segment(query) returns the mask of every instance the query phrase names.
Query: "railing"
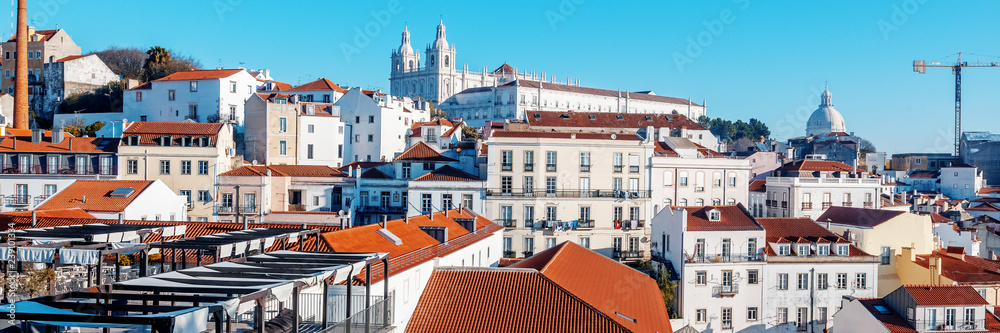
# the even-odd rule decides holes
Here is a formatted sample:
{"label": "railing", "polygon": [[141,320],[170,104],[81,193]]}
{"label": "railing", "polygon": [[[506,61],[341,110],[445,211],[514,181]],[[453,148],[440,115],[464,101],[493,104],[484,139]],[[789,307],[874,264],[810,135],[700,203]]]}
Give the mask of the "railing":
{"label": "railing", "polygon": [[865,202],[863,206],[865,208],[873,208],[873,202]]}
{"label": "railing", "polygon": [[589,165],[580,165],[580,171],[583,172],[590,172],[591,166]]}
{"label": "railing", "polygon": [[739,293],[739,286],[735,284],[731,284],[729,285],[718,285],[713,287],[713,297],[718,297],[733,296]]}
{"label": "railing", "polygon": [[102,171],[101,165],[94,165],[83,168],[78,168],[74,166],[52,169],[42,165],[33,165],[25,167],[9,165],[0,169],[0,173],[7,174],[20,174],[43,175],[106,175],[110,176],[117,175],[117,168],[110,166],[105,166]]}
{"label": "railing", "polygon": [[[616,221],[616,225],[620,224],[621,228],[620,229],[624,231],[635,230],[640,230],[644,229],[645,225],[644,220],[623,220],[619,221]],[[633,225],[632,221],[636,221],[635,225]]]}
{"label": "railing", "polygon": [[636,198],[649,198],[651,195],[651,191],[647,190],[632,191],[610,190],[577,189],[573,190],[542,190],[524,189],[503,188],[499,189],[486,189],[486,195],[490,197],[501,196],[530,197],[553,197],[576,198],[586,197],[603,198],[633,199]]}
{"label": "railing", "polygon": [[823,202],[822,205],[822,209],[825,210],[829,209],[832,205],[832,202]]}
{"label": "railing", "polygon": [[552,172],[556,171],[556,164],[546,164],[546,171],[548,172]]}
{"label": "railing", "polygon": [[358,212],[363,213],[390,213],[401,214],[407,212],[407,207],[399,206],[362,206],[358,208]]}
{"label": "railing", "polygon": [[637,259],[643,258],[645,252],[641,250],[621,250],[615,249],[613,253],[613,257],[620,260]]}
{"label": "railing", "polygon": [[580,229],[590,229],[594,228],[594,220],[577,220],[577,228]]}
{"label": "railing", "polygon": [[516,251],[506,250],[504,251],[503,252],[503,257],[506,258],[515,258],[516,256]]}
{"label": "railing", "polygon": [[368,307],[346,319],[320,332],[322,333],[345,332],[377,332],[392,325],[393,301],[392,295],[379,301],[375,302]]}
{"label": "railing", "polygon": [[639,173],[639,166],[630,166],[630,173]]}
{"label": "railing", "polygon": [[533,168],[534,164],[532,163],[526,163],[524,166],[524,171],[533,171]]}
{"label": "railing", "polygon": [[616,173],[621,173],[623,169],[623,166],[621,165],[614,165],[613,168],[613,172]]}
{"label": "railing", "polygon": [[498,219],[493,221],[495,222],[506,228],[515,228],[517,225],[517,220],[515,219]]}
{"label": "railing", "polygon": [[235,211],[234,207],[233,206],[215,205],[215,210],[217,214],[226,213],[234,213]]}
{"label": "railing", "polygon": [[512,171],[512,164],[510,163],[503,163],[505,164],[501,164],[501,170],[504,171]]}
{"label": "railing", "polygon": [[25,195],[15,195],[11,196],[6,196],[6,204],[10,206],[28,206],[30,203],[29,196]]}
{"label": "railing", "polygon": [[811,202],[806,202],[802,203],[802,209],[805,210],[810,210],[814,207],[813,206]]}
{"label": "railing", "polygon": [[766,256],[759,254],[739,254],[734,253],[730,254],[719,254],[697,255],[685,255],[687,263],[721,263],[744,262],[759,262],[765,260]]}
{"label": "railing", "polygon": [[853,205],[853,203],[851,202],[843,202],[842,205],[844,207],[852,207]]}
{"label": "railing", "polygon": [[[957,320],[951,323],[947,323],[943,320],[937,320],[932,322],[926,321],[911,321],[912,324],[917,331],[938,331],[942,332],[955,331],[964,331],[985,330],[985,320],[981,319],[979,320],[974,320],[968,321],[964,320],[960,321]],[[943,315],[943,311],[938,311],[939,314]]]}

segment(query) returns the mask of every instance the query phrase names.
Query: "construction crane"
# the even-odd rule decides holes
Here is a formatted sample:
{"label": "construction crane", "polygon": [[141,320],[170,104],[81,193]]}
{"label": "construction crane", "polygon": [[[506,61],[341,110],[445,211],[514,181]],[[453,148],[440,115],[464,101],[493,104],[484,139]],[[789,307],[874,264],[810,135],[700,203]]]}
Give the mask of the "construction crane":
{"label": "construction crane", "polygon": [[958,62],[951,64],[942,64],[939,62],[929,62],[922,60],[915,60],[913,63],[913,71],[923,74],[926,73],[926,67],[940,67],[951,68],[955,77],[955,128],[954,155],[961,163],[961,152],[960,148],[961,130],[961,111],[962,89],[962,79],[961,72],[963,67],[1000,67],[1000,62],[977,62],[973,63],[963,62],[961,58],[962,53],[958,52]]}

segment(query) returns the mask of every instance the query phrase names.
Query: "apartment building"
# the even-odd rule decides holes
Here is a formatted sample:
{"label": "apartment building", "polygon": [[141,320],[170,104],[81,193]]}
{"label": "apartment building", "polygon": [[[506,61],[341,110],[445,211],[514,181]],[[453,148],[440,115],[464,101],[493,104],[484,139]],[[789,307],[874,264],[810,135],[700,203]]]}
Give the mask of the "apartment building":
{"label": "apartment building", "polygon": [[649,228],[646,222],[651,216],[649,180],[649,156],[653,154],[654,143],[633,134],[550,132],[506,129],[493,131],[486,143],[488,147],[486,213],[505,228],[505,257],[527,257],[566,241],[571,241],[609,257],[621,260],[637,260],[648,257],[649,243],[643,240],[649,236]]}
{"label": "apartment building", "polygon": [[292,165],[245,165],[219,175],[215,184],[218,188],[219,196],[213,207],[218,221],[254,224],[266,222],[306,222],[322,224],[350,225],[351,216],[349,210],[341,214],[351,199],[351,190],[354,186],[354,179],[339,170],[326,166]]}
{"label": "apartment building", "polygon": [[786,163],[766,179],[766,200],[768,217],[803,217],[816,218],[831,207],[859,207],[880,209],[879,197],[883,192],[882,179],[861,177],[854,172],[854,168],[841,162],[805,159]]}
{"label": "apartment building", "polygon": [[160,180],[176,193],[184,197],[187,203],[187,217],[199,221],[211,221],[214,215],[213,206],[218,194],[216,183],[217,176],[230,170],[239,162],[239,157],[235,155],[235,147],[232,124],[216,123],[198,123],[188,122],[134,122],[126,124],[118,151],[119,163],[116,170],[123,180]]}
{"label": "apartment building", "polygon": [[837,326],[850,328],[855,332],[1000,332],[1000,321],[994,313],[994,307],[987,302],[971,286],[957,285],[909,285],[900,287],[882,298],[844,298],[842,310],[836,313],[835,320]]}
{"label": "apartment building", "polygon": [[292,165],[297,164],[299,129],[298,122],[299,111],[298,96],[281,93],[256,93],[249,97],[245,106],[245,120],[244,139],[246,143],[245,159],[254,163],[280,165]]}
{"label": "apartment building", "polygon": [[377,91],[363,90],[359,88],[352,88],[334,104],[340,107],[342,118],[345,125],[344,138],[345,145],[344,164],[357,161],[390,161],[407,148],[408,130],[413,122],[424,122],[430,119],[426,103],[419,101],[414,101],[408,98],[391,96]]}
{"label": "apartment building", "polygon": [[[81,47],[78,46],[64,29],[38,30],[32,27],[28,27],[27,35],[28,39],[28,84],[30,104],[30,111],[41,112],[46,93],[45,88],[46,64],[68,57],[81,55]],[[9,94],[13,94],[16,65],[17,49],[16,44],[17,36],[13,35],[10,39],[2,44],[3,55],[0,61],[0,68],[3,72],[2,80],[0,80],[0,90]]]}
{"label": "apartment building", "polygon": [[300,102],[298,118],[297,155],[297,165],[323,165],[331,167],[339,167],[343,165],[344,155],[344,130],[345,126],[341,118],[340,107],[329,103]]}
{"label": "apartment building", "polygon": [[194,70],[178,72],[125,91],[124,98],[123,114],[117,117],[105,117],[112,119],[119,119],[123,117],[130,120],[166,122],[178,122],[190,119],[197,122],[226,122],[234,124],[235,132],[242,133],[245,118],[244,109],[247,100],[256,93],[257,89],[261,83],[244,69],[218,69],[216,70]]}
{"label": "apartment building", "polygon": [[668,137],[661,142],[656,142],[651,160],[650,185],[654,214],[671,206],[692,206],[749,204],[750,163],[745,159],[731,158],[695,143],[688,139]]}
{"label": "apartment building", "polygon": [[335,103],[348,91],[340,86],[325,78],[318,79],[289,89],[281,89],[282,93],[299,95],[301,101],[306,102],[329,103]]}
{"label": "apartment building", "polygon": [[415,122],[410,127],[410,134],[407,138],[407,148],[412,146],[419,142],[423,142],[441,149],[450,149],[456,146],[462,139],[462,129],[465,124],[462,120],[450,121],[446,119],[436,118],[426,122]]}

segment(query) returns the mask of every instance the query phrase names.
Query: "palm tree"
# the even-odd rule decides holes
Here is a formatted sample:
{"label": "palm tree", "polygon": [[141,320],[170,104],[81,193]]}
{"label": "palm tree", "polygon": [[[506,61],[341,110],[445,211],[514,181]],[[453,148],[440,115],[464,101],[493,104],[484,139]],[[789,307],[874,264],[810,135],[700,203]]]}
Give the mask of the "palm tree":
{"label": "palm tree", "polygon": [[155,46],[146,51],[147,57],[143,66],[142,73],[143,80],[148,82],[154,80],[164,77],[166,74],[164,68],[172,61],[170,52],[164,48],[159,46]]}

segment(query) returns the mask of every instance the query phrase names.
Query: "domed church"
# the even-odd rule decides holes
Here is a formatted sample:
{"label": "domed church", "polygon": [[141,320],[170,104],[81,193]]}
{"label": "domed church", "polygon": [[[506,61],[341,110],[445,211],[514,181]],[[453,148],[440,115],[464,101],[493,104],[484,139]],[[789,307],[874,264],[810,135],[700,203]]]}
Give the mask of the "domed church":
{"label": "domed church", "polygon": [[843,116],[833,107],[832,98],[832,94],[827,87],[821,96],[821,103],[818,109],[813,112],[807,123],[806,136],[822,136],[834,133],[847,133],[845,122]]}

